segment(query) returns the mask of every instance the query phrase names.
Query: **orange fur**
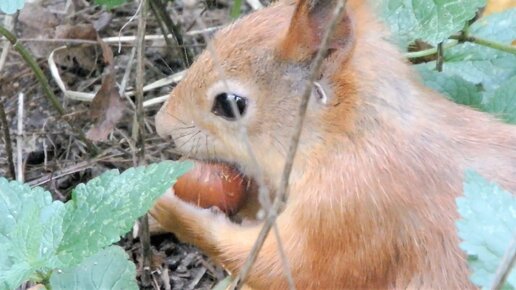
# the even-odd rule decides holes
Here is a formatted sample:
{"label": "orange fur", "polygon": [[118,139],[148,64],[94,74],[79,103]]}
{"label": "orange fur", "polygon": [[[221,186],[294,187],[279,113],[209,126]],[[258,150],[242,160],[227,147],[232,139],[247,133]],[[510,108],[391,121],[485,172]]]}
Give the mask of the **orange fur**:
{"label": "orange fur", "polygon": [[[291,178],[288,203],[277,221],[285,252],[298,289],[462,289],[475,288],[469,281],[466,261],[455,230],[456,212],[455,200],[462,192],[464,169],[471,168],[510,191],[516,192],[516,128],[497,121],[485,114],[451,102],[422,85],[395,46],[387,41],[388,32],[363,0],[350,0],[336,35],[343,39],[333,41],[332,52],[325,60],[319,82],[328,98],[327,103],[319,103],[312,97]],[[274,193],[278,187],[301,96],[310,68],[310,61],[319,44],[322,29],[313,25],[326,22],[331,9],[315,0],[306,0],[296,9],[293,1],[284,1],[245,17],[217,34],[213,41],[216,58],[207,51],[198,58],[156,117],[159,135],[173,137],[179,153],[192,158],[222,161],[237,165],[244,173],[253,176],[258,172],[240,137],[237,124],[222,119],[210,113],[214,89],[237,91],[249,98],[249,109],[241,121],[247,130],[250,143],[269,188]],[[260,223],[240,225],[232,223],[223,215],[187,204],[169,193],[157,202],[151,213],[166,229],[177,234],[179,238],[196,245],[231,272],[238,272],[261,229]],[[270,234],[246,283],[255,289],[287,289],[287,283],[274,237]]]}

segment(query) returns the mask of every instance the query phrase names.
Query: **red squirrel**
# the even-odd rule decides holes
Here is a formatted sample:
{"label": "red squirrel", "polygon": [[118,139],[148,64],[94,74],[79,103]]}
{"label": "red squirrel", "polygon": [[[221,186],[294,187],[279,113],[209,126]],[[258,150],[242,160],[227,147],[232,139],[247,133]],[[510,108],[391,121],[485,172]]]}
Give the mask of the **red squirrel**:
{"label": "red squirrel", "polygon": [[[475,288],[471,282],[465,254],[460,249],[455,224],[458,217],[455,200],[463,191],[464,170],[472,169],[509,191],[516,192],[516,126],[505,124],[484,113],[453,103],[425,86],[400,52],[388,39],[389,31],[377,17],[368,1],[350,0],[332,38],[311,98],[290,180],[289,199],[277,222],[284,249],[297,289],[466,289]],[[285,0],[246,16],[218,32],[212,42],[212,49],[201,54],[175,89],[156,117],[157,132],[162,136],[172,136],[177,152],[193,159],[218,161],[237,166],[241,172],[252,177],[259,173],[239,134],[239,122],[246,128],[249,141],[268,188],[273,194],[278,190],[289,144],[293,135],[300,101],[311,70],[311,66],[337,0]],[[238,273],[250,251],[262,226],[261,222],[240,224],[233,223],[224,214],[194,206],[182,201],[169,192],[158,201],[151,212],[160,224],[183,240],[194,244],[233,274]],[[288,285],[274,235],[270,233],[245,283],[253,289],[287,289]],[[234,101],[241,117],[238,123],[229,101]]]}

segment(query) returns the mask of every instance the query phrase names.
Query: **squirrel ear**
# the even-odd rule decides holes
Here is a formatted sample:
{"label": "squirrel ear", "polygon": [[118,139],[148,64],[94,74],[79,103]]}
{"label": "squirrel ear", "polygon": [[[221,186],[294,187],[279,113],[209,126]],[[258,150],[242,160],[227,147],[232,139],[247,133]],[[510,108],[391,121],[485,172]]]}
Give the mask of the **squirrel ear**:
{"label": "squirrel ear", "polygon": [[[320,46],[324,34],[332,17],[335,8],[339,0],[299,0],[295,10],[286,36],[281,42],[278,50],[280,57],[287,59],[299,61],[308,60],[315,56]],[[328,47],[329,51],[348,47],[352,40],[353,27],[350,19],[345,11],[342,17],[337,25]]]}

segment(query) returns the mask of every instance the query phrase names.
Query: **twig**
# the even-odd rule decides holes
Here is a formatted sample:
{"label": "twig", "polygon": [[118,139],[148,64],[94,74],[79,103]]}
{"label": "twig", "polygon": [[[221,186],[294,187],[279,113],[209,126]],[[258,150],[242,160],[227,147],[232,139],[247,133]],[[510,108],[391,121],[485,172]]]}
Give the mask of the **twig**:
{"label": "twig", "polygon": [[285,274],[289,285],[289,289],[291,290],[295,290],[296,289],[295,284],[290,267],[289,263],[288,262],[287,257],[284,251],[284,249],[281,238],[280,237],[280,233],[278,227],[276,223],[274,223],[273,227],[276,239],[276,241],[278,245],[278,251],[282,260],[284,269],[286,269]]}
{"label": "twig", "polygon": [[[147,2],[145,1],[140,1],[140,2],[135,13],[131,16],[129,20],[122,26],[118,32],[118,45],[119,43],[118,49],[119,54],[121,51],[121,45],[122,31],[138,16],[136,15],[141,15],[141,13],[142,5]],[[138,43],[137,37],[135,40],[136,43]]]}
{"label": "twig", "polygon": [[233,18],[234,19],[239,17],[241,12],[240,12],[242,4],[242,0],[236,0],[234,1],[233,2],[233,6],[231,7],[230,14],[231,18]]}
{"label": "twig", "polygon": [[514,46],[501,43],[481,38],[475,36],[461,35],[455,35],[450,37],[450,39],[459,40],[457,41],[464,42],[470,42],[498,50],[513,54],[516,54],[516,47]]}
{"label": "twig", "polygon": [[[139,149],[137,155],[137,161],[138,165],[145,165],[145,127],[143,101],[144,94],[143,90],[144,82],[144,68],[145,64],[144,59],[144,46],[145,42],[144,38],[146,27],[147,6],[148,6],[147,0],[141,0],[140,4],[141,8],[138,17],[138,21],[136,51],[137,58],[136,73],[136,105],[137,135],[137,145]],[[142,285],[147,288],[152,282],[151,278],[152,254],[150,243],[150,238],[148,216],[146,213],[140,220],[140,229],[139,236],[142,247],[142,262],[143,266],[142,279]]]}
{"label": "twig", "polygon": [[2,126],[6,150],[8,164],[9,168],[9,172],[11,176],[12,179],[16,178],[16,173],[14,165],[12,146],[10,135],[9,125],[7,119],[5,111],[5,108],[3,104],[3,102],[0,98],[0,125]]}
{"label": "twig", "polygon": [[[8,42],[4,42],[0,56],[0,71],[2,70],[5,64],[10,48],[10,43]],[[13,16],[9,15],[5,15],[4,21],[4,25],[8,30],[12,30],[13,26]]]}
{"label": "twig", "polygon": [[[433,55],[438,53],[438,47],[434,47],[429,49],[424,50],[405,53],[405,57],[410,58],[417,58],[429,56]],[[455,46],[460,43],[456,40],[453,40],[443,45],[443,49],[448,49]]]}
{"label": "twig", "polygon": [[253,10],[258,10],[263,8],[264,7],[262,3],[258,0],[246,0],[247,3],[251,6]]}
{"label": "twig", "polygon": [[131,51],[128,63],[121,82],[119,89],[119,94],[120,96],[124,96],[132,107],[133,109],[137,109],[134,103],[130,98],[129,95],[125,93],[125,90],[131,74],[132,68],[136,54],[136,46],[131,49]]}
{"label": "twig", "polygon": [[443,44],[442,42],[438,44],[437,49],[437,56],[436,65],[436,69],[438,72],[442,72],[443,68],[444,60],[444,51]]}
{"label": "twig", "polygon": [[[158,5],[156,0],[150,0],[150,7],[152,12],[157,20],[157,22],[164,38],[166,45],[169,49],[165,52],[171,56],[172,56],[172,52],[174,51],[174,44],[173,44],[171,39],[171,35],[167,34],[167,30],[165,26],[165,22],[162,18],[162,14],[161,14],[157,11],[162,8],[157,8]],[[184,53],[182,59],[182,61],[185,68],[187,67],[187,64],[186,59]]]}
{"label": "twig", "polygon": [[[192,54],[189,50],[184,44],[184,41],[182,37],[181,32],[178,26],[174,24],[168,13],[166,11],[166,5],[160,0],[150,0],[151,6],[155,10],[156,17],[157,15],[159,21],[163,21],[169,32],[171,33],[177,44],[181,49],[182,58],[183,64],[185,68],[189,67],[192,59],[193,59]],[[165,41],[168,38],[165,36]],[[163,33],[165,35],[165,30]]]}
{"label": "twig", "polygon": [[492,283],[488,289],[495,290],[500,290],[504,286],[505,282],[516,262],[516,235],[515,235],[503,257],[501,262],[496,272],[495,277],[492,282]]}
{"label": "twig", "polygon": [[23,135],[23,130],[24,108],[24,94],[20,92],[18,100],[17,121],[17,164],[16,180],[21,183],[25,182],[24,181],[23,164],[23,142],[24,144]]}
{"label": "twig", "polygon": [[294,160],[297,150],[299,141],[303,127],[306,113],[314,82],[319,74],[325,56],[327,51],[330,38],[333,34],[338,21],[341,17],[345,9],[346,0],[338,1],[328,26],[323,37],[320,48],[312,64],[312,68],[309,79],[303,93],[294,135],[291,142],[287,156],[285,165],[278,193],[275,199],[272,207],[268,214],[261,231],[247,259],[237,277],[232,283],[232,286],[238,288],[244,283],[250,270],[256,259],[263,245],[268,234],[276,220],[279,212],[282,208],[288,197],[288,183]]}
{"label": "twig", "polygon": [[[19,43],[14,35],[4,28],[5,27],[0,26],[0,34],[4,36],[12,44],[14,49],[19,53],[27,64],[33,71],[35,76],[39,82],[42,87],[45,94],[50,102],[54,108],[58,112],[60,117],[63,117],[65,114],[65,110],[61,105],[58,99],[53,92],[50,87],[48,80],[42,70],[34,59],[28,51]],[[80,140],[84,142],[88,148],[94,155],[98,153],[97,147],[90,141],[85,137],[84,133],[80,130],[75,128],[68,120],[64,119],[68,124],[73,131],[79,136]]]}
{"label": "twig", "polygon": [[[55,49],[49,54],[48,61],[49,69],[54,80],[65,97],[78,101],[91,102],[97,93],[91,93],[68,90],[62,79],[57,65],[54,59],[54,56],[57,51],[68,48],[66,46],[62,46]],[[179,82],[183,77],[186,71],[182,71],[153,82],[143,87],[143,91],[145,92],[175,83]],[[134,96],[136,91],[129,91],[124,93],[129,73],[128,69],[132,67],[132,63],[134,59],[134,54],[132,49],[127,69],[122,80],[119,91],[127,97]],[[165,95],[148,100],[143,103],[144,108],[163,103],[169,96]],[[130,104],[134,106],[131,100]]]}

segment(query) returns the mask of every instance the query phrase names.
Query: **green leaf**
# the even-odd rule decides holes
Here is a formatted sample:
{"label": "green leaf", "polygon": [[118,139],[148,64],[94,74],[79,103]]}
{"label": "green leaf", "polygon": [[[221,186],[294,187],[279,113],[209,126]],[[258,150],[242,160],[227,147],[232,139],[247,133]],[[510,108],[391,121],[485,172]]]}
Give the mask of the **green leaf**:
{"label": "green leaf", "polygon": [[128,1],[126,0],[95,0],[95,3],[99,5],[104,5],[107,7],[105,8],[111,9],[126,3]]}
{"label": "green leaf", "polygon": [[[516,75],[516,55],[472,43],[463,43],[444,51],[444,67],[443,72],[449,75],[457,75],[472,83],[481,84],[487,90],[496,90],[502,83]],[[502,13],[494,14],[484,19],[479,20],[471,26],[469,33],[470,35],[510,45],[513,40],[516,39],[516,8],[505,11]],[[435,62],[431,62],[430,66],[435,67]]]}
{"label": "green leaf", "polygon": [[384,18],[390,25],[393,31],[405,47],[416,39],[420,39],[435,46],[453,34],[463,29],[466,23],[476,15],[477,10],[485,5],[486,0],[436,0],[432,1],[424,0],[379,0],[370,2],[376,4]]}
{"label": "green leaf", "polygon": [[109,171],[90,181],[86,185],[82,184],[76,187],[72,194],[72,200],[66,204],[66,214],[64,220],[64,237],[59,249],[60,260],[66,261],[70,266],[78,264],[82,259],[119,240],[120,236],[128,232],[136,219],[144,214],[152,206],[156,199],[160,196],[174,183],[177,178],[189,170],[192,166],[192,162],[176,162],[167,161],[152,165],[147,167],[133,168],[127,170],[121,174],[116,170]]}
{"label": "green leaf", "polygon": [[0,11],[1,11],[7,14],[12,14],[16,12],[18,10],[23,8],[25,0],[1,0],[0,3]]}
{"label": "green leaf", "polygon": [[426,85],[445,95],[450,99],[459,104],[471,106],[477,108],[481,108],[483,98],[477,86],[465,80],[458,76],[450,76],[428,68],[427,66],[416,66]]}
{"label": "green leaf", "polygon": [[5,178],[0,178],[0,221],[0,251],[5,254],[0,259],[0,288],[15,288],[37,271],[45,272],[52,268],[62,265],[55,255],[62,236],[61,228],[65,209],[63,203],[58,201],[52,202],[51,194],[40,188],[31,189],[29,186],[21,184],[15,181],[9,183]]}
{"label": "green leaf", "polygon": [[487,101],[483,108],[486,111],[493,114],[499,118],[504,121],[512,124],[516,124],[516,76],[514,76],[499,87],[497,90],[486,96]]}
{"label": "green leaf", "polygon": [[111,246],[84,260],[78,265],[69,269],[61,271],[54,271],[50,278],[50,283],[52,290],[95,289],[101,290],[106,289],[114,290],[139,289],[135,279],[136,275],[135,266],[132,262],[128,260],[128,256],[120,246]]}
{"label": "green leaf", "polygon": [[26,280],[41,281],[55,269],[62,269],[79,264],[83,259],[91,256],[112,243],[119,240],[120,236],[128,231],[135,220],[149,209],[157,198],[181,175],[191,168],[191,162],[166,162],[168,161],[142,168],[132,168],[121,174],[116,171],[109,171],[94,179],[86,185],[80,185],[72,192],[72,200],[65,204],[58,201],[52,202],[51,194],[40,188],[34,188],[15,182],[10,182],[0,177],[0,289],[14,289]]}
{"label": "green leaf", "polygon": [[[457,199],[458,210],[462,218],[457,223],[458,233],[463,242],[459,245],[469,255],[469,262],[472,273],[471,280],[477,285],[483,288],[487,287],[491,282],[504,254],[513,238],[516,227],[516,197],[472,171],[466,171],[464,187],[464,196]],[[516,288],[516,270],[509,275],[507,283]]]}

